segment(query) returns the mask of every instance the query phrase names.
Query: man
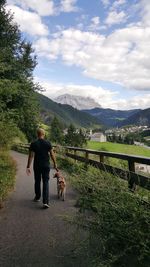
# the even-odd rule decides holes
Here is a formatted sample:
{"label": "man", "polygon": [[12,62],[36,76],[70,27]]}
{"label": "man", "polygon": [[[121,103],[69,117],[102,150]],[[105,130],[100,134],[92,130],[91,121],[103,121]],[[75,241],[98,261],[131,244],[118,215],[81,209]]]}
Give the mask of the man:
{"label": "man", "polygon": [[34,186],[35,192],[35,196],[34,201],[36,202],[40,201],[41,193],[41,177],[43,181],[43,207],[45,208],[49,208],[49,181],[50,163],[50,159],[49,154],[54,164],[54,167],[57,171],[57,166],[55,156],[52,147],[50,143],[44,139],[45,137],[45,132],[43,129],[39,128],[37,131],[37,135],[38,139],[36,141],[32,142],[29,149],[29,153],[27,165],[27,170],[26,168],[27,175],[31,175],[31,171],[30,167],[32,162],[32,160],[34,156],[34,161],[33,165],[35,182],[35,188]]}

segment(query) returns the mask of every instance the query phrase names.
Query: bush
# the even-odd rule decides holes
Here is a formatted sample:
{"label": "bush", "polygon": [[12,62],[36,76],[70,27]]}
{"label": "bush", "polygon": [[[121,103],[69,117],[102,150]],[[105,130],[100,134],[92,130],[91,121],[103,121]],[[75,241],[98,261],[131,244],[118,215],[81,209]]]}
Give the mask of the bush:
{"label": "bush", "polygon": [[1,122],[0,123],[0,148],[9,148],[13,144],[19,142],[26,142],[26,140],[25,136],[12,121],[7,122],[5,121]]}
{"label": "bush", "polygon": [[14,162],[11,158],[8,153],[3,150],[0,150],[0,208],[2,205],[2,203],[8,193],[9,190],[13,187],[15,180],[16,166]]}
{"label": "bush", "polygon": [[81,214],[75,219],[76,223],[85,229],[86,227],[89,237],[85,244],[85,250],[87,250],[87,256],[89,259],[89,266],[96,267],[121,267],[125,266],[134,267],[149,267],[150,257],[149,253],[150,245],[149,233],[150,213],[149,207],[143,204],[138,194],[134,194],[129,192],[127,187],[127,183],[116,177],[98,170],[92,167],[87,167],[86,170],[71,161],[64,160],[64,165],[62,159],[60,165],[63,165],[65,169],[69,171],[71,181],[75,188],[79,191],[80,195],[78,202]]}

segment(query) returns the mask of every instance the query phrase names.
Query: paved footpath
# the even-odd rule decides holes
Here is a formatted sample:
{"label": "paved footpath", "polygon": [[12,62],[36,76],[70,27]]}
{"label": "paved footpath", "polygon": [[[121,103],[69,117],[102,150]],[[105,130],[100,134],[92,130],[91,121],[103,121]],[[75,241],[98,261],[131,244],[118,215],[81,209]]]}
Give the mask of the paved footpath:
{"label": "paved footpath", "polygon": [[56,192],[56,180],[52,178],[54,170],[51,170],[50,189],[50,194],[51,204],[49,209],[44,210],[42,207],[42,203],[34,203],[32,200],[34,196],[33,186],[34,184],[33,174],[28,177],[25,172],[27,159],[27,156],[16,152],[11,153],[17,164],[17,173],[15,189],[9,196],[5,204],[4,208],[0,210],[0,266],[5,267],[74,267],[85,266],[85,262],[82,262],[82,259],[76,258],[72,252],[75,247],[77,235],[75,227],[70,225],[64,218],[64,216],[73,216],[76,212],[76,208],[74,207],[75,201],[75,193],[71,189],[67,188],[66,201],[64,202],[57,199]]}

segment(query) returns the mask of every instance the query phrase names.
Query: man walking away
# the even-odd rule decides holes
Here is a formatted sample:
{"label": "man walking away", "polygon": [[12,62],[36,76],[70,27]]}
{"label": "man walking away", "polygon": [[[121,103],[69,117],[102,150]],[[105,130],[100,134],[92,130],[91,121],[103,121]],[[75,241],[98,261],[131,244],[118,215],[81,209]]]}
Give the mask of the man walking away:
{"label": "man walking away", "polygon": [[33,157],[34,159],[33,167],[34,173],[35,185],[34,190],[35,188],[35,196],[34,201],[36,202],[40,201],[41,193],[41,179],[42,177],[43,185],[43,207],[45,208],[49,208],[49,183],[50,163],[50,155],[54,165],[54,167],[57,171],[57,166],[55,156],[52,147],[51,143],[44,139],[45,137],[45,132],[43,129],[39,128],[37,131],[37,140],[31,143],[29,150],[29,154],[28,159],[26,173],[27,171],[27,175],[31,175],[31,171],[30,167],[32,162]]}

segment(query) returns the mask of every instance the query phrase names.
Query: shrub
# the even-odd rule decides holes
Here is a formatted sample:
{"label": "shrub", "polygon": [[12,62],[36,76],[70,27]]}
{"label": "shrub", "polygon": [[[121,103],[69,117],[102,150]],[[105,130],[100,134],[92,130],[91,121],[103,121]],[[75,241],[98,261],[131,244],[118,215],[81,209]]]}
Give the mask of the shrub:
{"label": "shrub", "polygon": [[[134,194],[129,192],[127,187],[127,183],[116,177],[98,170],[92,167],[87,167],[87,170],[83,169],[83,166],[76,164],[71,161],[64,160],[64,165],[65,169],[69,170],[71,182],[80,194],[78,202],[81,214],[77,216],[75,222],[85,229],[86,227],[89,236],[84,248],[87,252],[87,256],[89,259],[89,266],[96,267],[121,267],[126,266],[133,267],[148,267],[150,260],[149,250],[150,248],[149,230],[150,216],[150,211],[148,206],[144,205],[138,194]],[[63,165],[62,159],[60,164]]]}
{"label": "shrub", "polygon": [[14,162],[9,155],[8,152],[3,151],[5,150],[0,150],[0,208],[2,205],[2,203],[8,193],[9,190],[13,187],[15,179],[16,167],[15,163]]}
{"label": "shrub", "polygon": [[26,140],[25,136],[12,121],[6,122],[7,121],[3,121],[1,122],[0,123],[0,148],[8,148],[13,144],[22,141],[22,142],[26,142]]}

